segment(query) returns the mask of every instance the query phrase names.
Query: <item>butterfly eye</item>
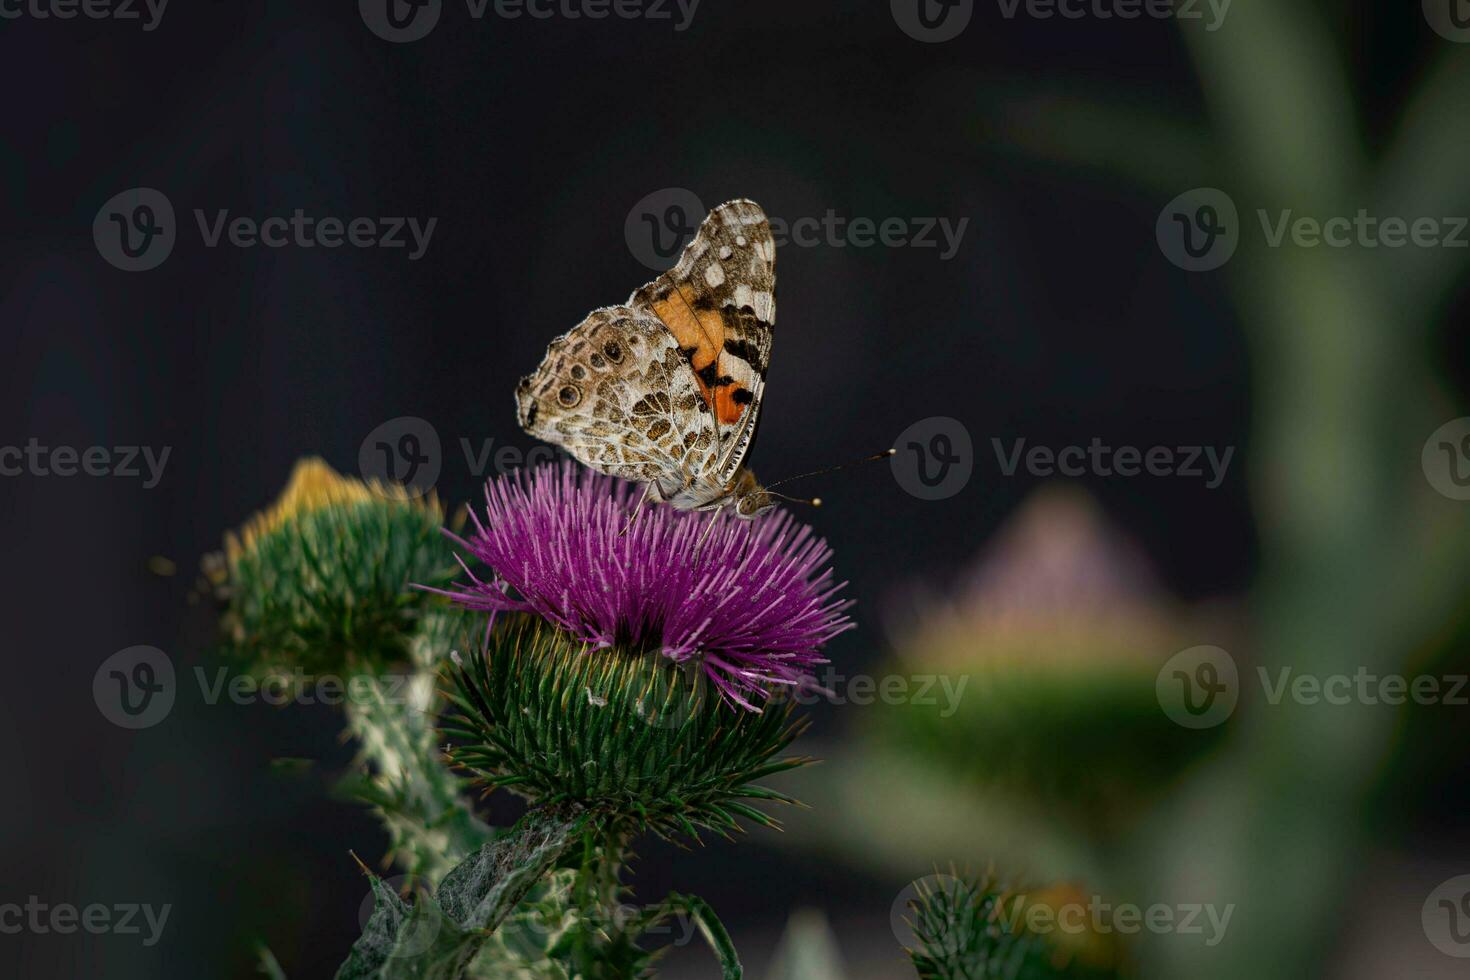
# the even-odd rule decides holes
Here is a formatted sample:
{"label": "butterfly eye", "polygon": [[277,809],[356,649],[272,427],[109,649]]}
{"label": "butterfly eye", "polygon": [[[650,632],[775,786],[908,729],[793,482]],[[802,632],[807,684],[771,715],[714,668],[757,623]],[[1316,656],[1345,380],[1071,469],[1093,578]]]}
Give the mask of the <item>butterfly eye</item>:
{"label": "butterfly eye", "polygon": [[566,408],[571,408],[576,406],[580,401],[582,396],[581,391],[577,386],[571,385],[565,385],[558,391],[558,400],[561,405]]}
{"label": "butterfly eye", "polygon": [[616,364],[622,362],[623,356],[623,352],[621,346],[617,343],[613,341],[608,341],[603,345],[602,350],[607,359]]}

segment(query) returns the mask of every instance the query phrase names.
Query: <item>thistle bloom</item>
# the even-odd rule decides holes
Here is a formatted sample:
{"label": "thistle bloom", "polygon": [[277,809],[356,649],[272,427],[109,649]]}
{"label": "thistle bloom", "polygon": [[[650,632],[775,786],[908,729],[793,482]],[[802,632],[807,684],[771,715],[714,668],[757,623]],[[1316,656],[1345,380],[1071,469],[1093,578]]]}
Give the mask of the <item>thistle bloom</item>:
{"label": "thistle bloom", "polygon": [[696,661],[723,696],[750,710],[775,685],[799,686],[809,681],[823,644],[851,626],[829,566],[830,548],[783,511],[753,522],[729,516],[680,513],[668,507],[644,507],[630,525],[639,488],[565,463],[494,479],[486,484],[485,520],[472,513],[474,529],[468,540],[449,536],[494,573],[483,580],[465,568],[472,581],[447,593],[465,607],[492,612],[528,612],[539,616],[599,649],[619,644],[658,649],[674,663]]}

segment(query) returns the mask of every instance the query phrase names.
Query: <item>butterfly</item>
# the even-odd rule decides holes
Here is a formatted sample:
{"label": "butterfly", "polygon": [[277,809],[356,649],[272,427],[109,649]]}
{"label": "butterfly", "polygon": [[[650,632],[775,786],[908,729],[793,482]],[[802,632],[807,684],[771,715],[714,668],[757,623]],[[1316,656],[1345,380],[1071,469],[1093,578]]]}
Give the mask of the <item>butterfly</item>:
{"label": "butterfly", "polygon": [[645,484],[642,500],[666,501],[679,510],[718,511],[730,505],[740,518],[754,518],[774,507],[774,497],[743,464],[755,440],[771,352],[775,307],[775,244],[766,214],[751,200],[733,200],[712,210],[671,270],[633,292],[625,304],[596,309],[571,330],[552,341],[540,366],[516,388],[518,420],[528,434],[565,448],[579,462],[602,473]]}

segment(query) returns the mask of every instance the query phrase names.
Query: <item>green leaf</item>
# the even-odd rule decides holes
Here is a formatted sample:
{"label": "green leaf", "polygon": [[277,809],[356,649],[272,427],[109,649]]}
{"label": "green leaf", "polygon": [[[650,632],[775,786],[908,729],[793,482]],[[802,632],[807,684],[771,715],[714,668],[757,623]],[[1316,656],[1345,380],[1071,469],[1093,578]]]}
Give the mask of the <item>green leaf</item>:
{"label": "green leaf", "polygon": [[563,806],[531,810],[508,834],[488,843],[446,875],[436,895],[447,914],[464,928],[494,930],[516,905],[578,839],[587,822],[587,813],[579,807]]}
{"label": "green leaf", "polygon": [[382,968],[376,975],[383,980],[454,980],[461,977],[479,949],[484,937],[463,930],[446,915],[436,900],[427,897],[415,904]]}
{"label": "green leaf", "polygon": [[379,877],[370,874],[369,881],[374,900],[374,908],[360,937],[354,944],[347,959],[336,973],[336,980],[363,980],[381,975],[380,970],[393,948],[403,924],[408,920],[409,908]]}
{"label": "green leaf", "polygon": [[433,897],[425,896],[409,907],[375,875],[369,875],[375,905],[366,927],[337,974],[337,980],[453,980],[463,975],[490,934],[570,848],[577,844],[589,818],[582,808],[566,806],[533,809],[509,832],[488,843],[448,873]]}

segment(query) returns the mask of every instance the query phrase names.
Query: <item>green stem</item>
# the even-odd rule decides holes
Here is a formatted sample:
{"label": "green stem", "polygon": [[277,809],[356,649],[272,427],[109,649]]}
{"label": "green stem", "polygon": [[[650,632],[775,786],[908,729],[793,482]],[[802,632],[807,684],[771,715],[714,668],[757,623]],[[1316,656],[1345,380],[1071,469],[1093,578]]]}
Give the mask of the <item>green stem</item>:
{"label": "green stem", "polygon": [[489,840],[493,831],[475,816],[460,797],[462,781],[448,770],[435,743],[435,718],[437,703],[434,673],[422,668],[404,678],[388,679],[360,675],[354,679],[346,707],[348,731],[360,745],[358,764],[362,771],[352,794],[376,808],[390,837],[392,853],[410,873],[437,884],[444,874]]}

